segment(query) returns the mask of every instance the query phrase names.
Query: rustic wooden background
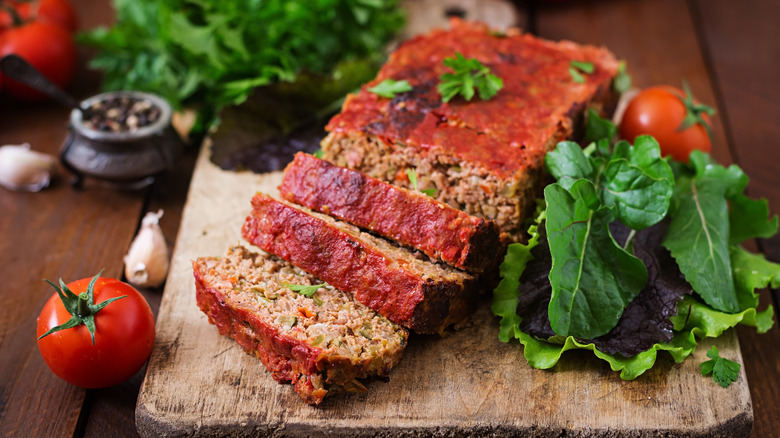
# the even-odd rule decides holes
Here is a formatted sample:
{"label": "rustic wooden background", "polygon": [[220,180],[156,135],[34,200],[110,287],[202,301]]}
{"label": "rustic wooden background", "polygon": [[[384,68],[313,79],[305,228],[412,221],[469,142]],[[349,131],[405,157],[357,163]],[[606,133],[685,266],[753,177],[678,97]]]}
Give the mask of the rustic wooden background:
{"label": "rustic wooden background", "polygon": [[[162,225],[170,244],[174,243],[197,151],[193,148],[187,153],[166,185],[134,193],[119,193],[92,186],[81,192],[72,191],[63,177],[50,189],[38,194],[0,193],[0,265],[6,281],[0,296],[0,429],[2,436],[90,437],[136,436],[134,419],[136,399],[143,376],[142,372],[122,385],[102,390],[84,390],[65,383],[49,372],[34,346],[35,318],[51,292],[41,279],[88,277],[104,266],[106,275],[121,276],[122,257],[145,211],[164,208],[166,212]],[[547,38],[567,38],[584,43],[605,44],[627,61],[636,86],[647,86],[659,83],[679,84],[686,77],[698,98],[716,106],[714,155],[723,163],[736,162],[751,176],[750,195],[768,197],[773,213],[780,212],[780,175],[777,171],[777,140],[780,136],[780,89],[775,81],[780,67],[780,3],[771,0],[735,2],[723,0],[595,0],[591,1],[517,2],[521,27]],[[780,328],[776,325],[768,334],[757,335],[749,328],[737,328],[756,420],[752,437],[775,436],[780,428],[780,348]],[[64,138],[68,111],[53,104],[21,104],[0,95],[0,144],[32,143],[34,149],[55,154]],[[113,20],[108,1],[74,0],[84,30]],[[98,77],[83,68],[89,53],[80,51],[80,72],[70,91],[83,98],[95,91]],[[757,242],[755,247],[774,261],[780,261],[780,239]],[[161,300],[161,290],[144,291],[155,312]],[[763,295],[763,302],[778,305],[777,291]]]}

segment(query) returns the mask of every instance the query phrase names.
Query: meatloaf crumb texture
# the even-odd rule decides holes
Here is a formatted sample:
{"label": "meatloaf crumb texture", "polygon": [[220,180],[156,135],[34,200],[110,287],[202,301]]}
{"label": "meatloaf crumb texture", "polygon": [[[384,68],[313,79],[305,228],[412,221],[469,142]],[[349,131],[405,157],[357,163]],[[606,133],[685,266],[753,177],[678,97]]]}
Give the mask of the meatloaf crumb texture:
{"label": "meatloaf crumb texture", "polygon": [[361,172],[337,166],[308,154],[298,153],[285,170],[283,179],[279,189],[282,197],[288,200],[334,217],[379,234],[401,244],[418,249],[430,257],[478,274],[494,266],[503,250],[500,228],[492,221],[472,216],[419,192],[392,185],[367,176]]}
{"label": "meatloaf crumb texture", "polygon": [[449,325],[464,322],[468,317],[479,286],[473,275],[446,265],[432,262],[423,255],[394,245],[383,239],[361,231],[356,227],[323,214],[257,193],[252,200],[253,210],[244,223],[242,234],[247,241],[317,276],[340,290],[353,294],[357,300],[397,323],[420,333],[439,333]]}
{"label": "meatloaf crumb texture", "polygon": [[[438,30],[406,41],[392,54],[375,79],[364,86],[359,93],[348,96],[340,112],[328,124],[329,135],[322,141],[323,158],[336,164],[358,170],[383,181],[409,187],[406,169],[415,169],[420,189],[436,188],[437,199],[472,215],[494,220],[513,237],[519,237],[522,221],[532,211],[535,189],[541,178],[545,154],[561,140],[576,137],[588,107],[602,113],[611,111],[616,99],[611,84],[619,68],[618,60],[606,49],[565,42],[551,42],[514,30],[501,35],[481,24],[453,19],[450,30]],[[457,52],[468,58],[476,58],[503,80],[504,86],[494,98],[484,101],[476,98],[468,103],[460,96],[444,104],[436,88],[441,74],[451,71],[441,62]],[[366,91],[386,79],[407,80],[413,88],[390,99]],[[590,62],[594,67],[593,73],[583,75],[584,83],[576,83],[569,72],[572,61]]]}
{"label": "meatloaf crumb texture", "polygon": [[218,328],[220,334],[230,336],[249,353],[258,357],[279,383],[292,382],[295,390],[309,404],[319,404],[327,394],[345,391],[366,390],[358,379],[374,376],[385,376],[400,359],[408,337],[406,330],[353,299],[350,295],[325,284],[310,297],[290,290],[289,285],[322,285],[321,280],[277,257],[266,253],[253,253],[241,246],[235,246],[223,258],[205,257],[193,261],[198,306]]}

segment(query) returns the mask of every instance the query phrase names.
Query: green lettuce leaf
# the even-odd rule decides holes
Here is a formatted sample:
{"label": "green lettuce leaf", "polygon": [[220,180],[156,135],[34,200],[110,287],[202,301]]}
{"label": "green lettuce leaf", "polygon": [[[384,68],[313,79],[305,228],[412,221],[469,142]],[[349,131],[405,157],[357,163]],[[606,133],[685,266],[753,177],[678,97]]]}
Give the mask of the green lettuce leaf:
{"label": "green lettuce leaf", "polygon": [[734,285],[729,254],[729,224],[728,199],[742,193],[747,182],[744,172],[736,166],[725,168],[711,162],[710,158],[697,150],[691,154],[691,162],[695,171],[695,176],[678,178],[670,214],[671,220],[669,229],[663,244],[672,254],[686,278],[696,292],[712,307],[730,313],[738,312],[740,308]]}
{"label": "green lettuce leaf", "polygon": [[766,310],[759,312],[752,308],[736,314],[729,314],[714,310],[689,295],[679,303],[677,316],[673,317],[676,333],[671,342],[655,344],[652,348],[629,358],[618,355],[612,355],[599,351],[594,344],[580,341],[571,336],[565,338],[561,341],[559,337],[553,338],[553,342],[537,339],[520,331],[516,337],[524,347],[524,357],[533,368],[548,369],[556,365],[566,350],[579,349],[592,351],[597,357],[609,363],[611,370],[620,372],[621,379],[633,380],[654,366],[659,351],[667,351],[676,363],[680,363],[695,351],[698,344],[698,339],[706,337],[718,337],[726,330],[739,324],[756,327],[758,333],[764,333],[771,327],[773,319],[773,309],[770,305]]}
{"label": "green lettuce leaf", "polygon": [[730,234],[729,241],[732,244],[739,244],[746,240],[753,238],[767,238],[772,236],[778,231],[778,217],[769,218],[769,211],[767,199],[755,200],[740,194],[731,199],[729,215]]}
{"label": "green lettuce leaf", "polygon": [[512,338],[520,335],[519,325],[521,318],[517,315],[518,291],[519,280],[528,262],[532,259],[531,250],[538,245],[540,237],[539,227],[545,219],[546,211],[543,204],[539,204],[534,220],[528,231],[529,238],[526,244],[516,243],[510,244],[504,259],[499,269],[501,281],[494,291],[491,309],[495,315],[500,317],[499,339],[506,343]]}
{"label": "green lettuce leaf", "polygon": [[617,142],[613,156],[609,161],[604,171],[604,187],[602,198],[605,205],[614,205],[617,210],[617,219],[634,230],[640,230],[656,224],[665,217],[670,204],[674,183],[674,176],[671,168],[661,156],[658,143],[651,136],[638,136],[633,147],[625,141]]}
{"label": "green lettuce leaf", "polygon": [[737,295],[741,310],[746,310],[750,308],[756,308],[759,303],[759,298],[756,289],[762,289],[767,287],[776,288],[780,287],[780,264],[767,261],[763,255],[751,253],[740,247],[736,246],[731,246],[730,253],[734,282]]}
{"label": "green lettuce leaf", "polygon": [[603,335],[616,325],[626,305],[638,295],[647,281],[647,271],[642,261],[627,252],[616,243],[609,231],[609,224],[615,217],[612,209],[600,207],[595,188],[589,180],[579,179],[571,188],[571,193],[555,183],[545,187],[545,199],[548,206],[546,228],[553,264],[549,276],[552,292],[549,308],[550,322],[554,332],[561,336],[571,335],[588,339]]}

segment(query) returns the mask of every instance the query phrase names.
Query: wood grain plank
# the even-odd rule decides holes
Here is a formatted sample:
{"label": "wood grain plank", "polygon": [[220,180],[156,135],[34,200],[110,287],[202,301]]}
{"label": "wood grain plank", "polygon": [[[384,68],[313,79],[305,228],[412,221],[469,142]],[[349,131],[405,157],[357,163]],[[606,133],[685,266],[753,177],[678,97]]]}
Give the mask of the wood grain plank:
{"label": "wood grain plank", "polygon": [[[734,160],[752,177],[748,189],[751,196],[768,198],[773,214],[780,212],[780,175],[777,171],[777,140],[780,136],[780,88],[777,83],[780,66],[780,10],[780,3],[769,1],[748,1],[736,8],[731,3],[720,0],[714,2],[694,0],[692,8],[700,20],[702,33],[722,104],[720,108],[720,117],[729,127]],[[762,243],[769,258],[780,262],[780,235]]]}
{"label": "wood grain plank", "polygon": [[[768,198],[772,214],[780,213],[780,176],[777,164],[776,139],[780,137],[780,89],[777,85],[777,73],[780,65],[780,2],[749,1],[737,8],[725,1],[704,2],[696,0],[692,2],[692,10],[697,18],[715,81],[720,100],[720,116],[727,128],[735,162],[752,178],[747,189],[750,196]],[[760,335],[750,328],[740,327],[738,332],[750,385],[755,417],[753,437],[773,436],[780,428],[776,399],[780,391],[780,350],[771,347],[780,345],[780,327],[775,316],[775,325],[769,333]],[[760,242],[759,246],[768,258],[776,262],[780,261],[780,235]],[[761,305],[773,304],[777,310],[780,303],[780,292],[774,290],[774,300],[768,291],[762,294]]]}
{"label": "wood grain plank", "polygon": [[[135,405],[146,368],[144,367],[130,380],[116,387],[93,392],[90,402],[89,418],[85,425],[84,438],[118,437],[125,436],[138,436],[135,425]],[[170,249],[173,249],[181,218],[199,147],[191,146],[181,157],[172,173],[160,184],[152,187],[144,211],[156,211],[161,208],[164,212],[160,225]],[[162,297],[163,286],[156,288],[138,288],[148,301],[155,315],[157,315]]]}
{"label": "wood grain plank", "polygon": [[[6,283],[0,296],[0,369],[0,436],[19,436],[72,437],[76,431],[84,404],[86,391],[63,381],[50,372],[37,350],[35,339],[35,320],[44,303],[53,292],[42,278],[71,280],[93,275],[105,267],[105,276],[121,275],[121,258],[137,223],[137,216],[144,199],[144,193],[119,193],[92,185],[82,192],[72,190],[68,184],[69,175],[60,166],[54,186],[38,194],[16,193],[0,190],[0,236],[0,261],[3,277],[17,279]],[[66,135],[69,110],[50,102],[24,103],[2,96],[0,100],[0,144],[30,143],[33,149],[56,155]],[[81,30],[112,21],[113,12],[109,3],[84,0],[73,0]],[[76,75],[69,91],[79,98],[94,94],[100,75],[85,68],[90,51],[79,47]],[[125,414],[132,418],[132,409]]]}
{"label": "wood grain plank", "polygon": [[[107,277],[121,275],[122,256],[130,240],[143,199],[142,194],[118,193],[97,187],[78,192],[61,182],[54,187],[39,194],[0,192],[0,209],[4,212],[0,221],[0,264],[5,278],[19,279],[5,284],[0,301],[0,342],[4,354],[0,356],[0,380],[5,382],[2,389],[3,415],[0,419],[0,431],[7,426],[28,428],[49,427],[38,436],[71,436],[83,401],[84,391],[73,387],[51,374],[37,351],[35,340],[35,319],[46,300],[54,292],[42,280],[46,278],[56,280],[61,277],[68,281],[93,275],[103,267]],[[41,392],[40,399],[34,400],[29,395],[34,392]],[[41,422],[42,417],[58,420]]]}
{"label": "wood grain plank", "polygon": [[628,383],[591,355],[572,352],[551,373],[529,368],[517,343],[505,344],[498,341],[496,321],[485,304],[475,313],[473,326],[443,338],[412,336],[403,362],[391,373],[390,382],[370,382],[367,394],[348,394],[328,400],[317,408],[305,405],[288,385],[276,384],[257,359],[244,353],[237,344],[219,335],[196,306],[190,261],[199,255],[220,255],[240,239],[240,226],[250,209],[249,199],[256,190],[274,193],[281,174],[258,175],[223,172],[209,161],[205,148],[197,163],[176,246],[171,273],[160,308],[156,343],[139,397],[136,421],[142,436],[203,436],[269,434],[281,436],[324,436],[331,434],[352,436],[413,435],[482,436],[486,434],[536,436],[563,434],[602,436],[620,431],[638,436],[673,435],[701,435],[746,436],[753,418],[743,373],[736,384],[725,390],[698,375],[697,367],[709,345],[717,345],[722,352],[739,360],[740,354],[734,331],[718,339],[705,341],[693,359],[678,365],[662,357],[657,368]]}

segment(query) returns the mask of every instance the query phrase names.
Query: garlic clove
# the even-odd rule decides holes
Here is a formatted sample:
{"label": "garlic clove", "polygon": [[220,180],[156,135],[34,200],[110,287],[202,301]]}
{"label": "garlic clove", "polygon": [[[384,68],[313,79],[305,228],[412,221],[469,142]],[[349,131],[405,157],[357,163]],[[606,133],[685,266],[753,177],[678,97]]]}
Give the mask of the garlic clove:
{"label": "garlic clove", "polygon": [[37,192],[49,185],[57,162],[53,156],[31,150],[29,144],[21,145],[5,145],[0,147],[0,184],[8,190]]}
{"label": "garlic clove", "polygon": [[125,276],[131,284],[141,287],[157,287],[163,284],[166,278],[169,267],[169,252],[165,238],[159,225],[159,221],[163,214],[163,210],[159,210],[157,213],[149,212],[144,217],[140,228],[124,258],[125,266]]}

